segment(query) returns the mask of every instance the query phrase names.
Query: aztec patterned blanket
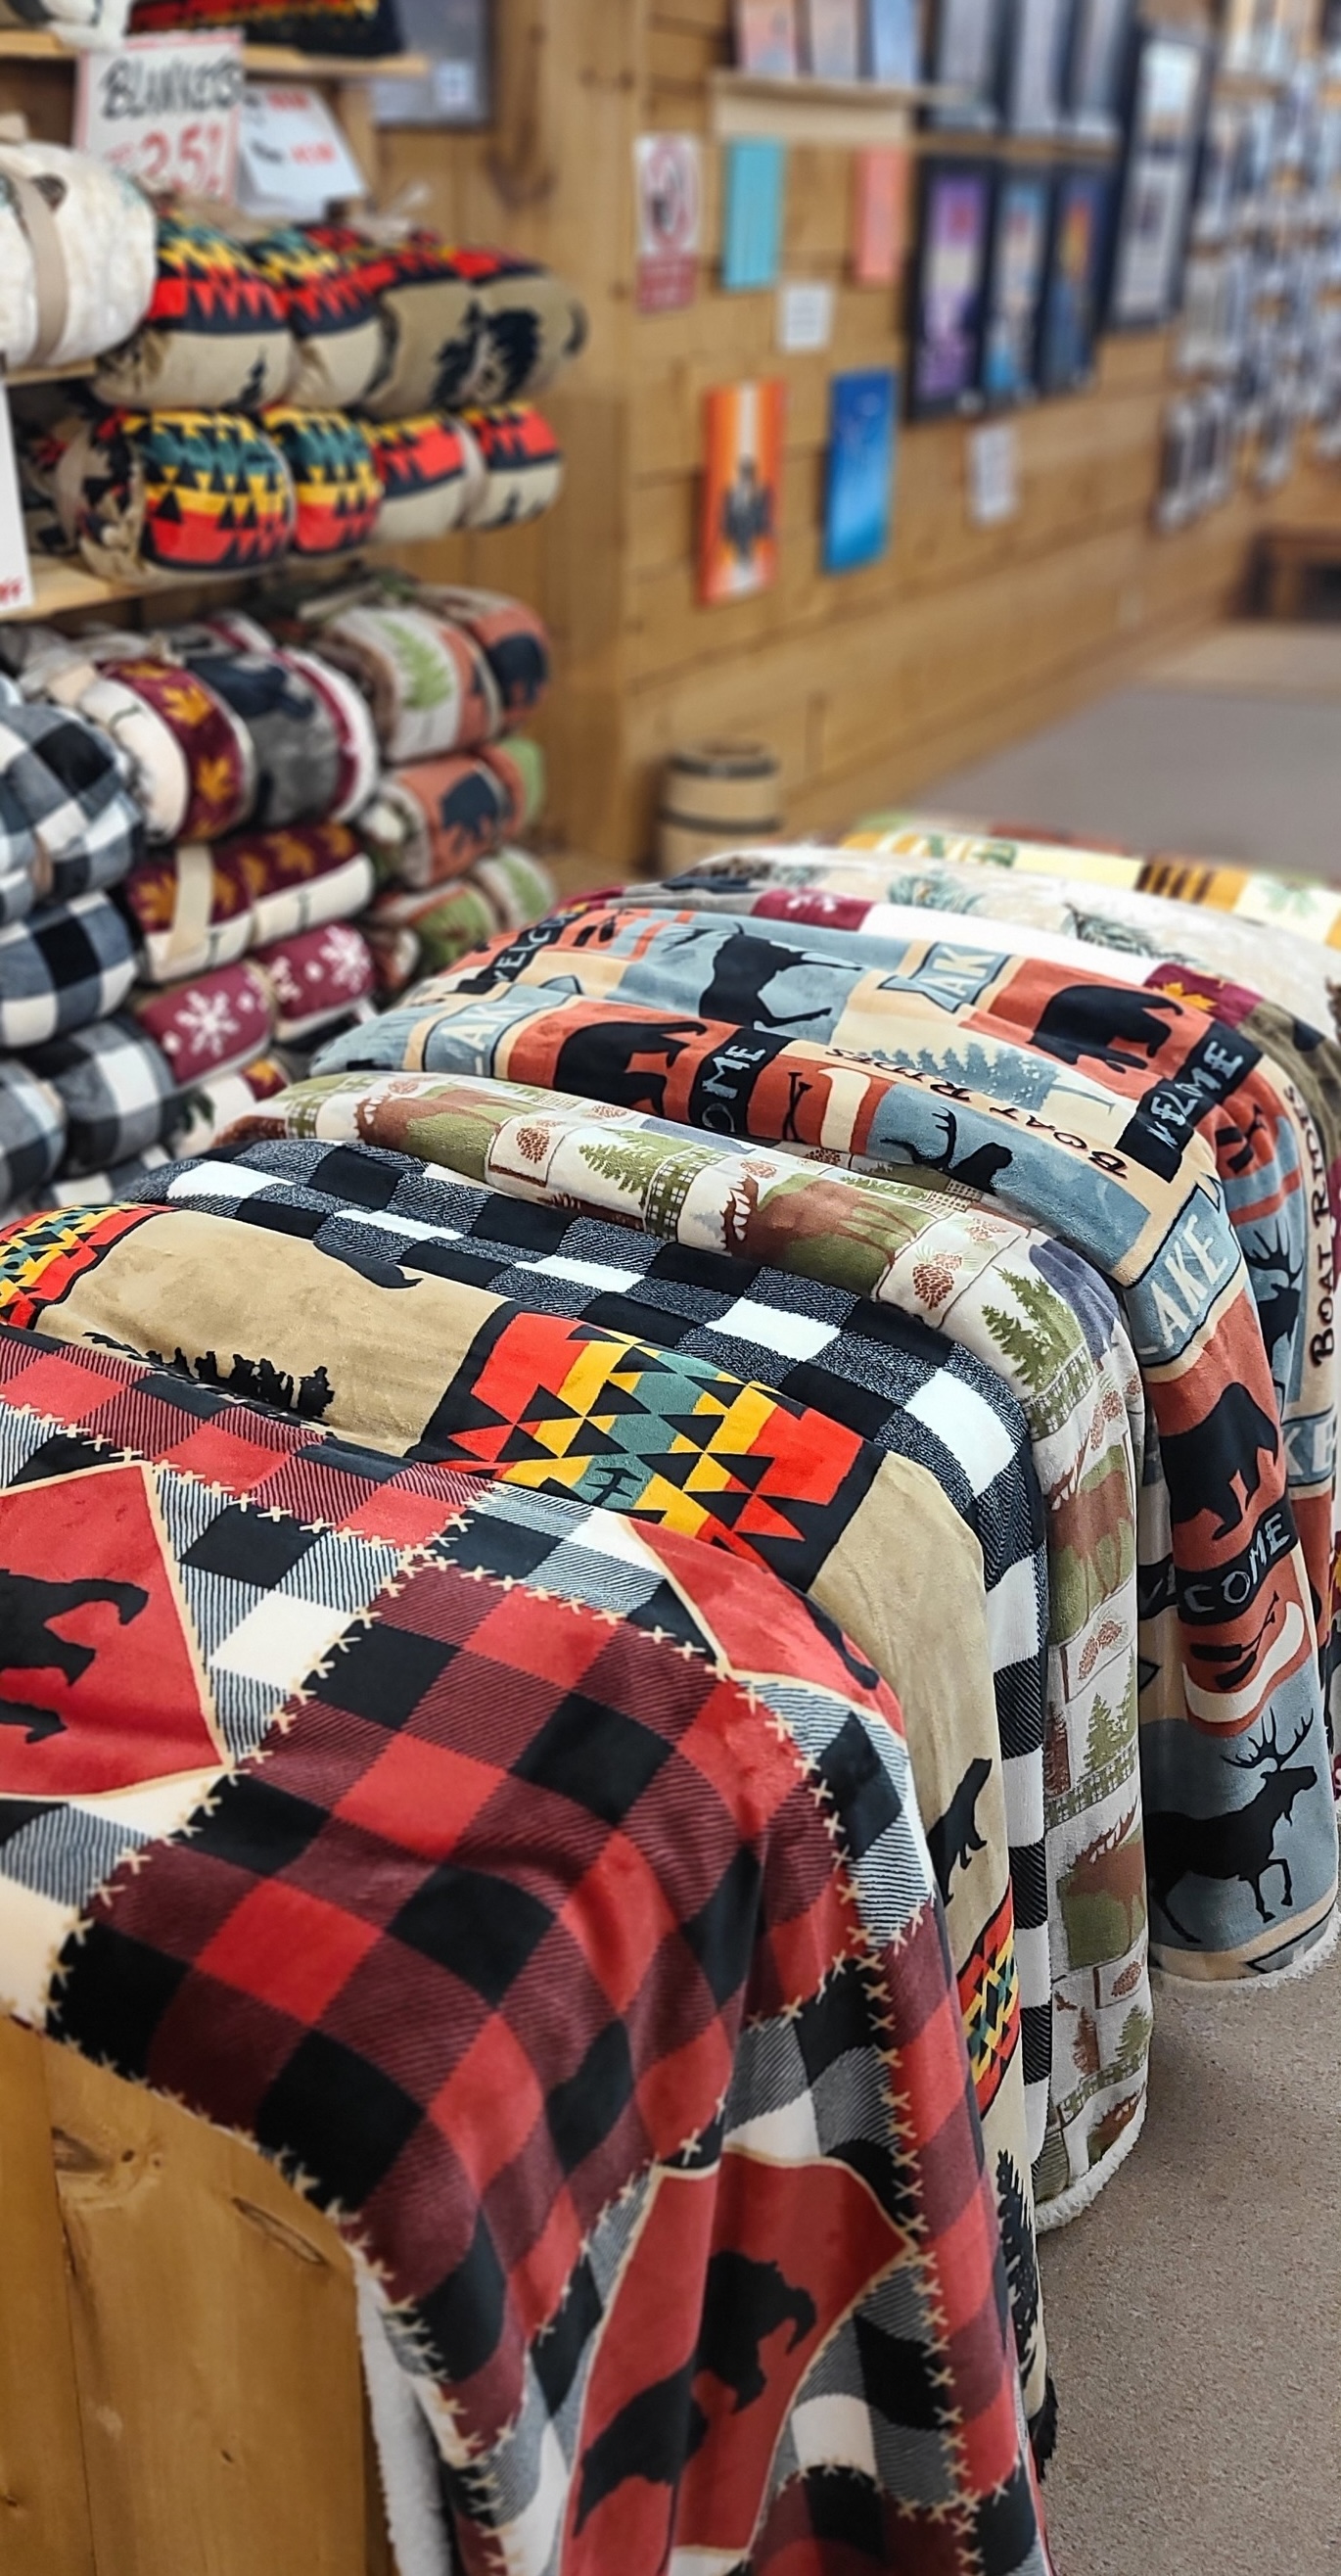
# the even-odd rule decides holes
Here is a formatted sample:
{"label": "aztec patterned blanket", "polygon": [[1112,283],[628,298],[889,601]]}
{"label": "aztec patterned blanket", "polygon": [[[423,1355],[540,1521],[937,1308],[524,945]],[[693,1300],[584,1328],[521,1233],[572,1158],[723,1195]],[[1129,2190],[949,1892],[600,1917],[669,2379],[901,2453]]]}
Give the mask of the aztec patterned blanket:
{"label": "aztec patterned blanket", "polygon": [[319,1061],[330,1068],[397,1045],[418,1065],[543,1083],[733,1132],[875,1167],[915,1164],[994,1195],[1067,1239],[1120,1289],[1160,1438],[1142,1496],[1142,1761],[1161,1955],[1178,1974],[1248,1976],[1287,1964],[1332,1932],[1337,1849],[1312,1595],[1289,1499],[1277,1401],[1243,1261],[1206,1148],[1179,1102],[1167,1126],[1073,1071],[985,1036],[936,1038],[934,1022],[914,1009],[890,1015],[881,1067],[765,1028],[586,998],[553,1000],[545,986],[516,985],[433,1000],[331,1044]]}
{"label": "aztec patterned blanket", "polygon": [[1046,1510],[1050,1607],[1044,1766],[1049,1960],[1059,2074],[1034,2183],[1055,2224],[1082,2202],[1133,2142],[1143,2113],[1149,2004],[1144,1866],[1136,1728],[1136,1503],[1143,1450],[1145,1397],[1112,1295],[1072,1253],[994,1211],[972,1209],[913,1187],[840,1172],[819,1175],[629,1112],[505,1084],[423,1076],[313,1080],[243,1119],[233,1136],[311,1135],[379,1143],[462,1172],[518,1199],[603,1212],[688,1254],[731,1255],[744,1287],[762,1260],[802,1283],[821,1282],[849,1301],[904,1315],[975,1355],[1009,1385],[1025,1415]]}
{"label": "aztec patterned blanket", "polygon": [[[360,1264],[387,1260],[491,1290],[537,1312],[573,1317],[690,1355],[816,1408],[881,1449],[913,1460],[933,1475],[981,1549],[989,1653],[1005,1780],[1030,2154],[1040,2153],[1046,2124],[1051,2056],[1051,1997],[1042,1783],[1048,1599],[1044,1509],[1024,1414],[997,1375],[909,1315],[765,1266],[725,1275],[721,1257],[663,1246],[626,1228],[507,1198],[373,1147],[289,1139],[163,1165],[122,1192],[144,1203],[194,1206],[287,1234],[306,1232],[322,1249]],[[608,1487],[591,1498],[627,1509],[617,1459],[599,1466]],[[947,1851],[940,1874],[943,1897],[956,1864]],[[919,1783],[924,1821],[933,1820]]]}
{"label": "aztec patterned blanket", "polygon": [[1028,2230],[1001,2249],[940,1913],[896,1703],[826,1623],[763,1569],[721,1559],[670,1532],[373,1454],[153,1368],[0,1327],[9,1697],[0,1729],[0,1960],[12,2012],[254,2141],[339,2220],[377,2281],[400,2357],[436,2434],[454,2541],[464,2575],[589,2576],[618,2552],[650,2570],[680,2552],[751,2570],[845,2570],[859,2553],[928,2576],[1049,2576],[1007,2308],[1007,2271],[1028,2272]]}

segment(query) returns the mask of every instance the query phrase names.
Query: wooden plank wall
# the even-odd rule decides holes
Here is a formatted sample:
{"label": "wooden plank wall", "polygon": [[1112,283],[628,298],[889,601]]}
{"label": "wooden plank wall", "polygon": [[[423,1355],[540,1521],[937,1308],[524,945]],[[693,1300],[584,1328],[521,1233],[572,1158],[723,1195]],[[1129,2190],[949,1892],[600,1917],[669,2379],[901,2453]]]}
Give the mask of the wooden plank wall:
{"label": "wooden plank wall", "polygon": [[[571,481],[561,508],[541,529],[444,549],[443,561],[542,599],[558,639],[562,687],[544,724],[553,766],[551,820],[558,838],[604,867],[633,865],[650,852],[660,767],[675,744],[720,731],[767,739],[782,756],[788,826],[806,832],[839,828],[866,804],[912,793],[939,772],[1053,718],[1236,602],[1258,528],[1278,517],[1341,516],[1341,473],[1303,468],[1269,500],[1248,493],[1178,536],[1158,537],[1149,524],[1169,357],[1163,334],[1105,342],[1095,390],[1039,406],[1019,420],[1023,509],[1008,526],[977,532],[966,519],[964,425],[949,422],[901,429],[894,547],[885,565],[835,580],[820,571],[820,524],[829,376],[842,367],[903,364],[903,292],[859,287],[849,280],[852,156],[799,147],[789,153],[785,274],[831,281],[837,293],[833,346],[820,356],[778,357],[773,293],[723,295],[715,274],[721,153],[706,145],[708,258],[695,304],[679,314],[639,317],[633,309],[632,137],[651,128],[708,133],[707,75],[730,59],[729,0],[501,0],[504,91],[500,129],[490,138],[382,137],[382,189],[417,180],[447,227],[506,236],[566,266],[592,306],[592,348],[551,400],[569,442]],[[781,574],[775,590],[755,600],[705,610],[696,604],[694,563],[704,392],[712,385],[766,370],[787,380],[789,405]]]}

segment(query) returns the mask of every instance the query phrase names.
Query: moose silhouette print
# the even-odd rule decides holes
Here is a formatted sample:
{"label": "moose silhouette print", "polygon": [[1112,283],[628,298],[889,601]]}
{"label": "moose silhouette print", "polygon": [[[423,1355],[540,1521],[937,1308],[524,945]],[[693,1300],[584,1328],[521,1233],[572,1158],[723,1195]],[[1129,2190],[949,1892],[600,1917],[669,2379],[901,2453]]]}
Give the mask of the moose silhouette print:
{"label": "moose silhouette print", "polygon": [[[74,1684],[94,1663],[98,1649],[61,1637],[50,1623],[92,1602],[115,1607],[120,1626],[129,1625],[146,1607],[150,1595],[135,1584],[89,1580],[53,1582],[0,1568],[0,1673],[53,1671]],[[0,1726],[26,1728],[26,1741],[31,1745],[65,1732],[65,1722],[54,1708],[33,1703],[0,1698]]]}
{"label": "moose silhouette print", "polygon": [[1274,1850],[1280,1825],[1289,1822],[1295,1802],[1318,1783],[1317,1769],[1293,1763],[1311,1731],[1307,1720],[1292,1742],[1282,1751],[1275,1726],[1264,1742],[1244,1755],[1221,1756],[1233,1768],[1262,1774],[1261,1785],[1248,1804],[1229,1813],[1203,1818],[1174,1811],[1147,1813],[1145,1824],[1146,1863],[1151,1897],[1175,1932],[1192,1946],[1200,1944],[1174,1912],[1169,1899],[1181,1881],[1190,1876],[1227,1883],[1238,1881],[1251,1888],[1260,1920],[1268,1924],[1274,1919],[1263,1897],[1263,1881],[1273,1869],[1281,1874],[1283,1910],[1293,1904],[1293,1882],[1288,1859]]}

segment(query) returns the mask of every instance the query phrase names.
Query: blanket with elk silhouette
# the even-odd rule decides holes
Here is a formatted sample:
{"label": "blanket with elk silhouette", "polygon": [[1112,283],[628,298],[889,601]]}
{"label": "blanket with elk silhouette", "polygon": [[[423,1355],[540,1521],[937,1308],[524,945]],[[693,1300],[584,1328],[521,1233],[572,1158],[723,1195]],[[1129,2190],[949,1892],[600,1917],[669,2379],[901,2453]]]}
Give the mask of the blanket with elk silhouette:
{"label": "blanket with elk silhouette", "polygon": [[[902,1702],[948,1925],[990,2169],[1026,2175],[1030,2165],[1003,1754],[992,1685],[977,1547],[925,1468],[882,1452],[851,1425],[684,1351],[669,1351],[577,1317],[542,1315],[479,1284],[397,1265],[385,1252],[296,1239],[293,1210],[272,1209],[277,1232],[176,1203],[168,1207],[77,1209],[17,1223],[0,1235],[0,1299],[19,1323],[102,1347],[134,1333],[137,1349],[198,1383],[237,1385],[318,1415],[330,1429],[588,1506],[611,1506],[781,1575],[817,1601]],[[1031,2417],[1046,2409],[1046,2353],[1031,2323],[1021,2338]],[[266,1314],[264,1357],[246,1361],[235,1347],[259,1314]]]}
{"label": "blanket with elk silhouette", "polygon": [[458,2564],[538,2576],[695,2561],[830,2576],[873,2554],[923,2576],[1050,2576],[1007,2293],[1030,2269],[1027,2228],[997,2220],[951,1964],[897,1703],[835,1631],[777,1577],[660,1528],[373,1452],[116,1354],[1,1328],[0,1989],[19,2018],[252,2139],[344,2226],[392,2307],[397,2350],[433,2424]]}
{"label": "blanket with elk silhouette", "polygon": [[[1198,1135],[1209,1148],[1254,1299],[1287,1447],[1289,1491],[1324,1640],[1330,1635],[1337,1402],[1328,1332],[1335,1265],[1330,1204],[1315,1215],[1311,1193],[1324,1159],[1307,1108],[1249,1037],[1163,990],[1152,993],[1106,976],[1100,960],[1074,967],[944,938],[934,923],[918,938],[869,938],[786,918],[759,925],[748,917],[695,909],[714,900],[706,887],[669,913],[611,898],[542,921],[429,980],[406,1006],[421,1021],[439,997],[532,987],[695,1014],[710,1024],[747,1023],[775,1044],[803,1038],[929,1075],[967,1081],[1008,1109],[1045,1148],[1073,1129],[1091,1144],[1086,1167],[1124,1185],[1121,1209],[1091,1207],[1079,1175],[1069,1182],[1082,1204],[1066,1229],[1085,1251],[1132,1253],[1132,1220],[1146,1217],[1151,1185],[1175,1182]],[[1030,1193],[1018,1148],[1009,1163],[992,1144],[961,1155],[942,1117],[934,1138],[900,1137],[903,1159],[1016,1201],[1033,1217],[1060,1225],[1062,1196],[1054,1169],[1052,1205]],[[365,1042],[333,1051],[333,1064],[391,1062],[397,1040],[382,1027]],[[1091,1133],[1085,1097],[1115,1104]],[[842,1145],[841,1133],[816,1134],[799,1114],[804,1141]],[[887,1160],[890,1149],[877,1132],[871,1145]]]}
{"label": "blanket with elk silhouette", "polygon": [[[1318,1656],[1331,1622],[1331,1400],[1305,1420],[1281,1403],[1227,1199],[1196,1123],[1202,1103],[1173,1083],[1135,1103],[1041,1052],[961,1027],[922,990],[886,992],[861,1021],[869,1046],[859,1055],[787,1032],[793,1004],[764,1002],[770,1022],[718,1020],[701,944],[736,935],[719,920],[687,923],[613,915],[618,969],[643,962],[658,990],[678,989],[679,970],[657,941],[684,941],[682,1005],[613,1001],[602,952],[545,950],[546,925],[513,944],[500,978],[501,949],[424,987],[416,1001],[323,1050],[318,1071],[406,1064],[545,1085],[880,1172],[910,1166],[1004,1204],[1061,1237],[1108,1278],[1120,1295],[1159,1440],[1141,1488],[1141,1720],[1148,1856],[1154,1815],[1161,1845],[1150,1888],[1158,1954],[1172,1971],[1199,1977],[1251,1977],[1286,1964],[1330,1933],[1336,1907],[1337,1837]],[[1245,1797],[1244,1772],[1271,1767],[1270,1744],[1293,1744],[1276,1813]],[[1299,1193],[1281,1193],[1274,1221],[1299,1218]],[[1246,1802],[1254,1805],[1253,1827],[1218,1830]],[[803,952],[779,946],[777,971],[791,971]],[[1295,1493],[1312,1537],[1301,1545]]]}

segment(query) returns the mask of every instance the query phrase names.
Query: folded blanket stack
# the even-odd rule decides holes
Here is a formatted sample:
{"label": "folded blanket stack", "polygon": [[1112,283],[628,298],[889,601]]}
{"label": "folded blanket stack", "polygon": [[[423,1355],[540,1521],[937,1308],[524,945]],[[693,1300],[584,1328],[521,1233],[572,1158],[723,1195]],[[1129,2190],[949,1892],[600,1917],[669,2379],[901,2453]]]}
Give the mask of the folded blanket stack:
{"label": "folded blanket stack", "polygon": [[[531,822],[544,796],[539,747],[507,728],[540,700],[549,670],[544,630],[522,604],[489,594],[426,589],[390,575],[286,617],[283,642],[251,615],[233,611],[151,635],[100,628],[76,637],[16,626],[3,639],[19,680],[1,683],[17,728],[6,775],[15,824],[0,854],[0,1042],[27,1052],[29,1076],[55,1087],[65,1110],[39,1106],[27,1077],[12,1105],[16,1150],[3,1205],[63,1175],[130,1170],[179,1139],[186,1119],[207,1142],[213,1103],[224,1118],[241,1107],[232,1080],[280,1046],[289,1075],[306,1071],[305,1050],[317,1037],[482,941],[540,917],[554,897],[546,871],[505,839]],[[383,757],[407,746],[441,753],[383,772]],[[43,744],[72,776],[68,790],[40,757]]]}
{"label": "folded blanket stack", "polygon": [[324,655],[357,682],[371,709],[386,767],[378,794],[363,816],[363,831],[382,886],[366,922],[383,992],[394,994],[422,973],[447,966],[474,945],[539,917],[554,896],[549,879],[524,852],[505,845],[534,819],[544,801],[544,762],[538,744],[511,729],[540,703],[550,679],[548,643],[541,621],[521,603],[495,594],[420,584],[387,574],[308,606],[304,623]]}
{"label": "folded blanket stack", "polygon": [[[90,394],[57,404],[35,395],[21,416],[21,458],[33,543],[44,550],[76,550],[95,571],[119,581],[266,569],[288,555],[314,562],[354,553],[375,537],[398,544],[520,523],[550,507],[560,488],[563,462],[553,433],[530,399],[581,348],[586,328],[580,305],[549,271],[491,250],[456,251],[423,234],[391,246],[345,226],[261,231],[238,218],[238,236],[167,205],[156,216],[136,190],[128,276],[99,308],[94,277],[78,355],[99,355]],[[61,346],[81,327],[35,311],[42,261],[29,261],[0,330],[17,348]],[[98,191],[113,184],[100,165],[67,153],[76,215],[97,220],[105,248],[118,239]],[[14,225],[41,217],[41,189],[17,170]],[[42,157],[50,147],[0,147]]]}

